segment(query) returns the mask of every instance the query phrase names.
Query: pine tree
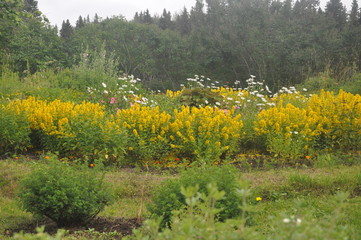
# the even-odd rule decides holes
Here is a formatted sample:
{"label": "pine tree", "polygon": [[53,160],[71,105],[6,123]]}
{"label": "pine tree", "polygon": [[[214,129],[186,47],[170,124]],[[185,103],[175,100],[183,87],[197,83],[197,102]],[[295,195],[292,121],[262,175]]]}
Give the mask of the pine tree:
{"label": "pine tree", "polygon": [[67,21],[63,21],[61,30],[60,31],[60,36],[64,39],[69,39],[73,34],[74,30],[71,24],[70,23],[69,19],[65,20]]}
{"label": "pine tree", "polygon": [[159,24],[158,24],[161,29],[163,29],[163,30],[172,28],[172,25],[171,14],[168,10],[168,13],[165,8],[163,11],[163,13],[159,20]]}
{"label": "pine tree", "polygon": [[360,14],[359,11],[359,7],[357,1],[358,0],[353,0],[352,5],[351,11],[350,13],[349,20],[352,25],[357,25],[359,21],[358,22],[359,14]]}
{"label": "pine tree", "polygon": [[179,32],[183,35],[186,35],[190,33],[191,29],[190,21],[188,12],[185,6],[184,8],[181,15],[177,16],[176,23],[177,28]]}
{"label": "pine tree", "polygon": [[325,13],[327,17],[335,22],[337,28],[342,29],[346,22],[347,17],[346,10],[345,6],[342,4],[341,0],[330,0],[326,5]]}
{"label": "pine tree", "polygon": [[93,23],[98,24],[100,21],[100,19],[97,13],[96,13],[94,17]]}
{"label": "pine tree", "polygon": [[203,0],[197,0],[195,6],[193,7],[192,8],[190,12],[190,21],[192,26],[202,26],[205,21],[204,5]]}
{"label": "pine tree", "polygon": [[83,16],[79,16],[78,20],[76,22],[76,29],[78,29],[84,27],[85,23],[85,20],[81,17]]}
{"label": "pine tree", "polygon": [[142,23],[148,24],[152,24],[154,22],[153,19],[150,14],[148,9],[144,12],[144,16],[142,20]]}

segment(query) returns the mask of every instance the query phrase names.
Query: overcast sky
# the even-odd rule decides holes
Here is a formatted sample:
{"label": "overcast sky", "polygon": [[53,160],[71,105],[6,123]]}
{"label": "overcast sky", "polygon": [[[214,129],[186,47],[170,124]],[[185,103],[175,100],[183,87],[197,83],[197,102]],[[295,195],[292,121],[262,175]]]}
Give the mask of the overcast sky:
{"label": "overcast sky", "polygon": [[[135,13],[148,9],[152,15],[156,14],[161,14],[164,8],[165,8],[172,13],[179,12],[183,9],[184,5],[188,10],[195,5],[196,0],[38,0],[38,9],[44,13],[50,21],[52,25],[57,25],[60,27],[63,20],[69,19],[73,26],[80,15],[85,17],[89,14],[91,18],[97,13],[99,17],[103,18],[122,15],[128,20],[132,19]],[[347,9],[350,9],[352,0],[342,0],[343,4],[346,5]],[[323,8],[328,0],[321,0],[321,5]]]}

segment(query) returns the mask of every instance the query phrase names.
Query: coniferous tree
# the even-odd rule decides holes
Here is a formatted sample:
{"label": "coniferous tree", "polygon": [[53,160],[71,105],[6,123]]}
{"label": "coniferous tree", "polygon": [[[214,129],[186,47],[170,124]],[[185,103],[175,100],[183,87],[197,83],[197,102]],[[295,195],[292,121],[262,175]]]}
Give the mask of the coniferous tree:
{"label": "coniferous tree", "polygon": [[61,30],[60,31],[60,35],[62,39],[68,39],[73,35],[74,31],[74,30],[71,24],[70,23],[69,19],[65,20],[67,21],[63,21]]}
{"label": "coniferous tree", "polygon": [[192,8],[190,12],[190,21],[192,26],[201,26],[205,23],[205,19],[204,6],[203,0],[197,0],[195,6],[193,7]]}
{"label": "coniferous tree", "polygon": [[100,19],[97,13],[96,12],[94,18],[93,23],[98,24],[100,21]]}
{"label": "coniferous tree", "polygon": [[140,23],[141,21],[140,17],[138,12],[136,12],[133,18],[133,22],[135,22]]}
{"label": "coniferous tree", "polygon": [[161,17],[160,16],[159,22],[158,24],[160,28],[164,30],[167,29],[171,29],[172,27],[171,13],[169,11],[167,12],[165,8],[163,11],[163,13]]}
{"label": "coniferous tree", "polygon": [[326,16],[331,20],[335,22],[336,26],[338,29],[342,29],[344,26],[346,22],[347,18],[346,9],[344,5],[342,4],[341,0],[330,0],[326,5],[325,12]]}
{"label": "coniferous tree", "polygon": [[352,25],[354,25],[358,24],[359,20],[358,22],[359,14],[359,7],[357,1],[358,0],[353,0],[350,14],[349,19],[349,20]]}
{"label": "coniferous tree", "polygon": [[154,21],[151,15],[150,14],[149,10],[147,9],[144,13],[144,15],[142,19],[142,23],[147,24],[153,24],[154,22]]}
{"label": "coniferous tree", "polygon": [[190,20],[188,12],[186,8],[187,7],[184,7],[182,12],[180,16],[179,14],[176,19],[176,27],[179,32],[183,35],[186,35],[190,33],[191,29]]}
{"label": "coniferous tree", "polygon": [[76,22],[76,27],[74,28],[78,29],[84,27],[85,23],[85,21],[82,16],[79,16],[78,20]]}

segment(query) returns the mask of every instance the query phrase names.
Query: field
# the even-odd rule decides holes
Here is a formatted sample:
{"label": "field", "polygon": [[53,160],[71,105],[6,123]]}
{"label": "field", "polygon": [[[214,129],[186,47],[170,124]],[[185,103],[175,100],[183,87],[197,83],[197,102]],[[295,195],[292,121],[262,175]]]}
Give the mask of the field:
{"label": "field", "polygon": [[[44,225],[49,234],[59,234],[54,239],[118,239],[131,234],[133,229],[140,228],[127,238],[141,239],[213,239],[361,239],[361,142],[361,96],[343,91],[334,92],[323,90],[310,91],[302,86],[283,88],[273,94],[264,83],[256,81],[254,76],[247,80],[247,87],[241,88],[236,81],[232,86],[222,85],[203,76],[189,78],[186,86],[182,86],[181,90],[162,93],[145,90],[140,80],[128,75],[108,82],[74,85],[83,87],[75,89],[63,87],[59,80],[62,73],[45,72],[31,77],[21,82],[17,76],[9,74],[2,76],[0,128],[0,170],[0,239],[35,239],[35,227]],[[66,225],[59,227],[47,217],[30,213],[25,201],[32,197],[20,190],[27,186],[35,189],[46,183],[40,177],[55,177],[49,174],[52,164],[65,173],[91,174],[92,178],[102,180],[113,198],[95,218],[79,226]],[[170,181],[186,183],[195,176],[199,177],[199,182],[192,182],[182,191],[185,210],[181,208],[169,215],[171,228],[158,233],[158,229],[163,223],[157,218],[154,206],[170,199],[158,196],[159,203],[155,202],[156,190],[160,193],[168,191],[164,184]],[[226,217],[216,206],[228,196],[227,187],[222,184],[227,179],[237,186],[231,194],[239,204],[233,213],[239,212],[238,216]],[[219,175],[219,179],[212,180],[216,186],[203,186],[201,182],[211,176],[201,175],[207,168]],[[64,199],[59,186],[53,188],[48,186],[38,197],[60,196]],[[53,239],[48,234],[39,232],[36,239]],[[221,170],[230,168],[235,180]],[[82,202],[79,209],[85,209],[86,202]],[[90,179],[95,190],[97,183]],[[193,170],[193,176],[184,177]],[[80,81],[78,77],[67,81]],[[71,185],[71,180],[62,184]],[[67,232],[62,232],[58,229],[65,228]]]}

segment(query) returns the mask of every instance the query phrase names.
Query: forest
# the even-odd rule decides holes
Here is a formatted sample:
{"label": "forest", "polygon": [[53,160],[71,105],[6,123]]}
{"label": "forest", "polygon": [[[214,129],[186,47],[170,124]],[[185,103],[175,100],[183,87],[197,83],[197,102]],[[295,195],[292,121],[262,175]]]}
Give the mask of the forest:
{"label": "forest", "polygon": [[[99,16],[80,16],[75,25],[71,25],[69,20],[64,20],[62,26],[53,26],[38,8],[36,0],[3,0],[0,4],[0,71],[15,72],[21,77],[39,72],[52,70],[56,73],[74,68],[85,55],[91,57],[92,53],[103,50],[106,59],[111,60],[117,75],[133,75],[143,80],[144,87],[155,90],[176,89],[190,77],[199,74],[224,83],[240,82],[242,87],[246,87],[246,80],[251,74],[274,90],[285,87],[309,82],[319,88],[326,88],[328,84],[345,84],[361,69],[361,15],[357,0],[353,0],[351,9],[349,12],[340,0],[330,0],[322,10],[319,0],[205,0],[196,0],[192,9],[184,9],[173,15],[165,9],[162,14],[151,14],[148,9],[135,13],[133,20],[127,21],[122,15],[103,18]],[[330,80],[321,81],[326,78]]]}

